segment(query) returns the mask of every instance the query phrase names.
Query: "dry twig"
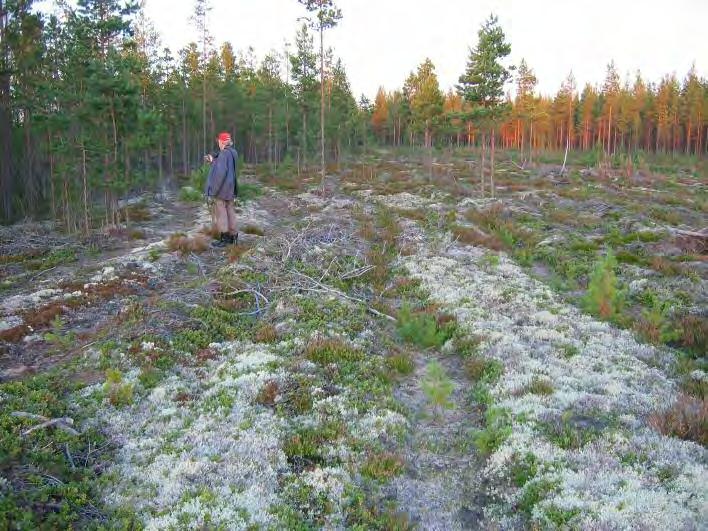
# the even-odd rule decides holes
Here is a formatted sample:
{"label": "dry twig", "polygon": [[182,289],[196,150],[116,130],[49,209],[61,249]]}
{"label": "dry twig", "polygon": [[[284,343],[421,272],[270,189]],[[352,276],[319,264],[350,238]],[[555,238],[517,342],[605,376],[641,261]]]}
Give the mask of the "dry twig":
{"label": "dry twig", "polygon": [[80,433],[71,427],[74,423],[74,419],[67,417],[62,417],[51,419],[44,416],[26,412],[16,411],[11,413],[12,416],[22,418],[41,420],[42,422],[22,432],[22,436],[25,437],[34,431],[48,427],[54,426],[72,435],[78,436]]}

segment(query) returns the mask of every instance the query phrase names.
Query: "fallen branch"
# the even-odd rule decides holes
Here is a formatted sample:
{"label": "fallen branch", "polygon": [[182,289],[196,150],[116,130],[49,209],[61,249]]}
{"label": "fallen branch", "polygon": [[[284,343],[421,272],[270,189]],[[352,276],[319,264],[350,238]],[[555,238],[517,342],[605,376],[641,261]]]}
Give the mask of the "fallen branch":
{"label": "fallen branch", "polygon": [[54,266],[54,267],[49,268],[41,271],[33,276],[30,280],[33,281],[37,279],[41,276],[47,273],[56,269],[57,269],[58,266]]}
{"label": "fallen branch", "polygon": [[398,320],[394,317],[379,311],[369,306],[368,301],[350,296],[340,290],[324,284],[313,278],[298,271],[292,271],[297,275],[309,280],[320,289],[308,288],[300,288],[305,291],[314,291],[331,293],[348,300],[366,305],[369,312],[373,314],[387,319],[393,322]]}
{"label": "fallen branch", "polygon": [[242,289],[244,290],[239,290],[223,294],[224,297],[229,297],[234,296],[245,293],[249,293],[253,295],[256,299],[257,306],[259,303],[259,298],[264,301],[266,305],[269,305],[270,303],[267,297],[258,291],[251,289]]}
{"label": "fallen branch", "polygon": [[525,167],[526,161],[522,161],[522,165],[517,164],[513,159],[512,157],[509,157],[509,162],[511,162],[514,166],[523,171],[525,171]]}
{"label": "fallen branch", "polygon": [[700,231],[693,231],[678,229],[667,227],[669,231],[679,235],[701,239],[708,239],[708,228],[704,229]]}
{"label": "fallen branch", "polygon": [[372,265],[368,265],[360,268],[357,268],[345,273],[340,276],[340,280],[348,280],[361,277],[376,267]]}
{"label": "fallen branch", "polygon": [[331,268],[337,259],[336,255],[331,261],[330,263],[319,279],[320,282],[328,275]]}
{"label": "fallen branch", "polygon": [[75,470],[75,464],[72,456],[70,452],[68,443],[65,443],[65,447],[64,447],[67,458],[71,466],[72,470]]}
{"label": "fallen branch", "polygon": [[78,436],[80,433],[71,427],[74,423],[74,419],[67,417],[62,417],[51,419],[44,416],[26,412],[16,411],[11,413],[11,416],[38,420],[44,421],[24,431],[21,435],[24,437],[37,430],[53,426],[72,435]]}

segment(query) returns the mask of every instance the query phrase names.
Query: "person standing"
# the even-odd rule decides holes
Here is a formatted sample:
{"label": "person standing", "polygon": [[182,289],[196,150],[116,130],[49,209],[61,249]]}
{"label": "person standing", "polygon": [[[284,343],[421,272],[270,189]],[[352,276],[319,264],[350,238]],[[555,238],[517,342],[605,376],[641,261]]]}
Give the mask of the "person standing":
{"label": "person standing", "polygon": [[209,202],[213,202],[213,214],[219,235],[219,239],[212,244],[215,247],[223,247],[227,245],[236,243],[238,237],[234,206],[234,199],[238,196],[237,169],[238,153],[233,147],[230,133],[222,132],[217,137],[219,152],[212,155],[207,155],[206,160],[211,163],[205,190]]}

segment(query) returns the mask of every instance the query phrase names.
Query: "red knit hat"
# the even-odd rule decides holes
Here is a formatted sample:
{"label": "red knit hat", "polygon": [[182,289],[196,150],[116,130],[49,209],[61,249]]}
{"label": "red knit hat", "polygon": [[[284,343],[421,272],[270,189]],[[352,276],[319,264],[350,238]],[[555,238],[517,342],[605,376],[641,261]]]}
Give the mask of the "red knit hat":
{"label": "red knit hat", "polygon": [[231,141],[231,135],[227,132],[220,132],[218,136],[218,140],[221,142],[227,142]]}

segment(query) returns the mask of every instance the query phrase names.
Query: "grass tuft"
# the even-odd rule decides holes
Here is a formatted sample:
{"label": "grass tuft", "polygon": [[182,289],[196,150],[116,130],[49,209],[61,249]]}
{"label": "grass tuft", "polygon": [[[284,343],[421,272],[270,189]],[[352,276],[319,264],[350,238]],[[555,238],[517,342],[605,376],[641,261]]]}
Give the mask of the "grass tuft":
{"label": "grass tuft", "polygon": [[405,353],[398,353],[387,358],[386,363],[389,368],[401,375],[409,375],[413,373],[415,369],[415,364],[409,355]]}
{"label": "grass tuft", "polygon": [[311,342],[306,348],[304,354],[307,359],[316,363],[323,365],[334,363],[344,363],[362,361],[364,358],[364,353],[354,348],[342,341],[337,339],[321,339]]}
{"label": "grass tuft", "polygon": [[111,405],[118,407],[130,405],[133,401],[133,385],[124,383],[122,375],[120,371],[115,369],[108,369],[106,372],[106,381],[104,385],[104,392]]}
{"label": "grass tuft", "polygon": [[263,229],[257,226],[248,224],[250,225],[245,225],[242,230],[243,233],[252,235],[261,236],[261,237],[265,235],[265,233]]}
{"label": "grass tuft", "polygon": [[276,329],[274,325],[267,323],[263,323],[260,327],[256,329],[254,336],[255,342],[260,343],[275,343],[278,339],[278,334]]}
{"label": "grass tuft", "polygon": [[526,386],[524,390],[525,392],[537,395],[545,396],[553,394],[554,388],[552,381],[545,377],[534,376],[531,382]]}
{"label": "grass tuft", "polygon": [[169,237],[167,244],[167,248],[173,252],[178,251],[183,255],[187,255],[193,253],[201,253],[205,251],[209,248],[209,240],[204,234],[198,234],[191,237],[181,233],[176,233]]}

